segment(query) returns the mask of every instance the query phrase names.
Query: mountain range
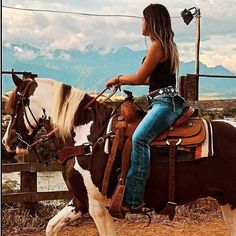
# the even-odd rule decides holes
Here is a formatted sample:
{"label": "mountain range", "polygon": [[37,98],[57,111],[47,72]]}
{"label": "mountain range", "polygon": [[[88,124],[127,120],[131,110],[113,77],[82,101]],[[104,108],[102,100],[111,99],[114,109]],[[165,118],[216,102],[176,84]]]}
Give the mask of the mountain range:
{"label": "mountain range", "polygon": [[[79,88],[88,92],[97,92],[102,90],[107,80],[112,77],[121,74],[128,74],[136,72],[141,63],[146,51],[134,51],[126,47],[111,51],[111,52],[104,54],[89,47],[86,52],[82,52],[70,50],[56,50],[52,52],[44,52],[40,49],[27,44],[12,44],[7,46],[2,46],[2,71],[11,71],[12,67],[16,71],[29,71],[38,74],[38,77],[52,78]],[[208,78],[200,77],[200,96],[219,98],[236,98],[236,79],[212,78]],[[208,67],[202,63],[200,63],[200,74],[219,75],[235,75],[230,71],[221,65],[214,67]],[[181,62],[179,73],[179,76],[194,73],[194,61],[188,62]],[[9,75],[2,75],[2,92],[6,92],[14,87]],[[134,95],[139,96],[146,94],[148,90],[147,86],[141,86],[135,87],[126,86],[127,89],[133,91]]]}

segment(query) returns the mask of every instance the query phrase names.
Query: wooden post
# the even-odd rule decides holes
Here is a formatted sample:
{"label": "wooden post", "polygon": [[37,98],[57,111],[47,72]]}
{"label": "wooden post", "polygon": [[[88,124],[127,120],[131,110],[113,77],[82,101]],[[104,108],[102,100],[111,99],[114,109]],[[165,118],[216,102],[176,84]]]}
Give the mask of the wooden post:
{"label": "wooden post", "polygon": [[[182,97],[184,97],[187,102],[193,103],[198,100],[199,94],[198,96],[199,91],[198,86],[199,88],[199,77],[195,75],[190,75],[192,76],[187,75],[189,76],[182,76],[179,78],[178,89],[179,87],[179,92]],[[195,109],[194,116],[198,116],[198,109]]]}
{"label": "wooden post", "polygon": [[[21,192],[37,192],[37,172],[26,171],[22,171],[20,174],[20,188]],[[23,201],[25,202],[21,205],[26,209],[29,210],[30,214],[34,214],[36,209],[36,204],[30,200],[31,201]],[[35,162],[35,160],[33,157],[32,159],[33,155],[34,154],[30,153],[24,157],[23,162]]]}
{"label": "wooden post", "polygon": [[[25,172],[21,172],[20,177],[21,181],[21,185],[20,188],[21,192],[37,192],[37,172],[33,172],[27,171]],[[35,202],[27,201],[22,204],[23,208],[24,208],[30,211],[30,214],[34,214],[35,212]]]}
{"label": "wooden post", "polygon": [[180,95],[186,99],[186,101],[198,101],[198,76],[194,75],[189,76],[189,75],[187,76],[181,76],[179,79],[178,88],[179,86],[179,91]]}
{"label": "wooden post", "polygon": [[195,74],[199,74],[199,58],[200,42],[200,9],[196,9],[195,22]]}

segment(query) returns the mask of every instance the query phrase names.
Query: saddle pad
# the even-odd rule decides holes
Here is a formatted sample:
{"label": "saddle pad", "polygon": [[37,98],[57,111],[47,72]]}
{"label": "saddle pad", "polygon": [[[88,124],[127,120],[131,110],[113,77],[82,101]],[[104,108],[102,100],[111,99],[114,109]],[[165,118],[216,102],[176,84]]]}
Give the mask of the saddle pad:
{"label": "saddle pad", "polygon": [[206,133],[206,137],[204,141],[199,145],[195,148],[195,159],[199,159],[205,157],[209,157],[213,156],[214,152],[213,145],[213,135],[212,126],[210,122],[204,119],[201,120],[203,121]]}
{"label": "saddle pad", "polygon": [[199,118],[190,118],[187,122],[180,126],[172,128],[166,131],[161,135],[154,140],[151,144],[151,146],[167,146],[168,144],[167,140],[173,140],[177,142],[180,140],[180,145],[183,146],[194,146],[198,145],[203,142],[206,136],[206,132],[205,127],[203,121],[203,119]]}

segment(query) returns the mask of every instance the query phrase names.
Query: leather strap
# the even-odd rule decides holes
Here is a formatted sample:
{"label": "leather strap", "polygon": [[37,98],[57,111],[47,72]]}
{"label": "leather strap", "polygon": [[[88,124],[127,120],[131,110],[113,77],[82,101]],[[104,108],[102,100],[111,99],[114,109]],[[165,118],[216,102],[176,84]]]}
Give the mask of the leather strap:
{"label": "leather strap", "polygon": [[170,141],[169,157],[169,181],[168,196],[169,194],[168,201],[171,202],[175,202],[175,168],[176,160],[175,162],[176,154],[176,142],[174,141]]}
{"label": "leather strap", "polygon": [[113,217],[120,218],[124,218],[124,215],[121,209],[124,195],[125,191],[125,180],[130,163],[130,159],[131,159],[130,155],[131,153],[132,143],[131,139],[128,138],[125,143],[124,146],[124,148],[122,154],[122,161],[121,172],[118,185],[117,185],[112,197],[111,206],[110,204],[109,212]]}
{"label": "leather strap", "polygon": [[104,174],[102,185],[102,189],[101,191],[103,195],[106,195],[107,193],[108,185],[112,168],[113,166],[117,151],[120,142],[120,138],[121,130],[117,128],[114,140],[112,146],[111,150],[107,163]]}
{"label": "leather strap", "polygon": [[59,161],[60,163],[64,163],[68,158],[75,156],[85,155],[89,155],[91,154],[90,149],[91,147],[88,145],[82,145],[78,146],[72,146],[66,147],[59,151],[58,152]]}
{"label": "leather strap", "polygon": [[170,141],[169,142],[169,170],[168,189],[168,201],[166,205],[162,211],[161,210],[161,214],[166,215],[168,215],[170,220],[174,220],[173,219],[175,215],[175,208],[177,204],[176,205],[175,198],[175,173],[176,155],[176,141],[172,141],[174,140]]}
{"label": "leather strap", "polygon": [[50,132],[45,135],[43,135],[29,146],[29,148],[32,148],[37,145],[49,139],[50,138],[54,135],[55,135],[58,130],[58,128],[56,128],[50,131]]}
{"label": "leather strap", "polygon": [[119,180],[119,183],[124,184],[124,182],[126,178],[127,172],[130,165],[131,153],[132,146],[132,142],[130,138],[126,138],[128,139],[126,140],[122,154],[122,161],[121,172]]}

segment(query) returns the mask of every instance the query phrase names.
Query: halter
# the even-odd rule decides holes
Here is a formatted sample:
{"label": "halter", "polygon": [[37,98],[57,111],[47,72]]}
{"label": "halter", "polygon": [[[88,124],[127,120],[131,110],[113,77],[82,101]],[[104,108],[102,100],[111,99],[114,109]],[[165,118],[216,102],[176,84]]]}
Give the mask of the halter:
{"label": "halter", "polygon": [[[24,92],[17,91],[17,95],[20,97],[18,101],[17,102],[15,112],[12,123],[12,131],[16,134],[18,138],[22,143],[26,144],[27,148],[30,148],[31,146],[23,137],[20,133],[16,131],[16,125],[17,119],[19,115],[20,108],[22,107],[23,111],[23,117],[25,117],[27,122],[29,126],[33,131],[34,136],[42,126],[42,121],[47,118],[46,117],[41,119],[41,122],[38,122],[33,113],[29,105],[29,97],[27,96],[26,95],[30,87],[30,86],[34,81],[35,80],[30,79],[29,83],[26,86],[23,91]],[[32,125],[32,124],[30,121],[26,111],[26,107],[27,107],[31,115],[37,126],[36,127]],[[45,113],[44,109],[43,112]]]}

